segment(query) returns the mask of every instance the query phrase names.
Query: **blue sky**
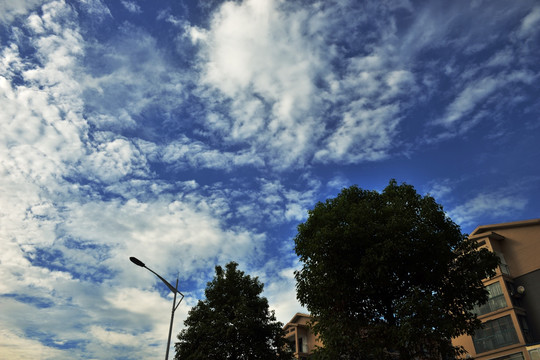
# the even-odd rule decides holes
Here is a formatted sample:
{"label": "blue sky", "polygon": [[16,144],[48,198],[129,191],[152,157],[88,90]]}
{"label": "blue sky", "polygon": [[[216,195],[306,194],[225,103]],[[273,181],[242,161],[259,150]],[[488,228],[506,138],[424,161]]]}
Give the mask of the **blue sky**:
{"label": "blue sky", "polygon": [[419,193],[432,194],[467,234],[479,225],[535,218],[540,215],[540,101],[540,5],[535,1],[280,1],[276,0],[216,1],[129,0],[113,1],[91,0],[68,1],[2,0],[0,8],[0,357],[14,359],[139,359],[163,356],[172,296],[153,274],[134,266],[127,258],[134,255],[172,282],[178,274],[186,298],[176,313],[175,334],[213,275],[215,265],[235,261],[266,284],[264,294],[282,323],[302,309],[295,299],[293,272],[299,265],[292,246],[296,228],[316,202],[336,195],[343,187],[355,184],[367,189],[382,190],[391,178],[414,185]]}

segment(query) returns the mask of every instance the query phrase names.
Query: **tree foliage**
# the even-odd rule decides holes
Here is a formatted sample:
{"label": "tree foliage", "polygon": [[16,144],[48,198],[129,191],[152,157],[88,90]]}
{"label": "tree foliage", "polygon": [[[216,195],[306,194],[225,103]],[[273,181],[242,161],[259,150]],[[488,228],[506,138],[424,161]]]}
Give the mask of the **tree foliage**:
{"label": "tree foliage", "polygon": [[486,249],[479,249],[476,243],[468,239],[431,196],[420,196],[412,186],[391,181],[382,193],[360,189],[357,185],[344,189],[337,197],[318,204],[309,213],[307,221],[299,225],[295,241],[295,250],[303,265],[296,273],[298,299],[313,315],[316,321],[314,328],[325,345],[317,354],[321,359],[438,359],[452,357],[463,350],[452,346],[450,339],[462,334],[470,334],[481,325],[473,311],[475,304],[487,301],[487,294],[481,280],[493,275],[499,259]]}
{"label": "tree foliage", "polygon": [[208,283],[205,292],[206,299],[191,309],[184,323],[186,327],[178,336],[179,342],[175,344],[176,352],[175,359],[188,360],[242,360],[291,359],[290,352],[286,349],[283,336],[282,323],[276,321],[274,311],[269,311],[268,300],[260,296],[263,290],[263,285],[257,278],[253,278],[236,269],[238,264],[231,262],[224,269],[217,265],[215,269],[216,275],[212,281]]}

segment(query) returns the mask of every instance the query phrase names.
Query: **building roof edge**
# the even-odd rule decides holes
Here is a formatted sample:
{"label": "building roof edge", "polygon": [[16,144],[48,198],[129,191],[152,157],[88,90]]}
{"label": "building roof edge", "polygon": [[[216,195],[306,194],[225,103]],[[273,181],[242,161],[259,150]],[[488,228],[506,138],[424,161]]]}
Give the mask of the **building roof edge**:
{"label": "building roof edge", "polygon": [[311,315],[306,313],[301,313],[299,312],[295,314],[290,321],[285,324],[283,328],[288,328],[286,327],[294,325],[298,317],[306,317],[311,318]]}
{"label": "building roof edge", "polygon": [[472,236],[481,234],[499,229],[518,227],[537,225],[540,225],[540,218],[534,219],[518,221],[502,223],[497,224],[485,225],[478,226],[470,235]]}

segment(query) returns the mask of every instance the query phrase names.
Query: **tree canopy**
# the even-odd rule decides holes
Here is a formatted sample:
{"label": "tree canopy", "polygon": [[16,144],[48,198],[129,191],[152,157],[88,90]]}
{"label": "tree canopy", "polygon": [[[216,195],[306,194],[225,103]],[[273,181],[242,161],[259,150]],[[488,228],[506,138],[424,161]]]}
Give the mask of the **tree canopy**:
{"label": "tree canopy", "polygon": [[260,296],[263,290],[263,285],[257,278],[253,278],[237,269],[238,263],[230,262],[224,269],[217,265],[215,269],[216,275],[212,281],[208,283],[205,292],[206,299],[200,302],[189,311],[188,317],[184,322],[186,327],[178,336],[179,342],[175,344],[176,352],[175,359],[188,360],[262,360],[291,359],[291,352],[285,348],[285,342],[283,336],[282,323],[276,321],[274,311],[270,311],[267,299]]}
{"label": "tree canopy", "polygon": [[299,225],[295,241],[295,250],[303,266],[295,273],[298,299],[311,313],[316,321],[314,328],[324,344],[316,356],[323,359],[439,359],[454,356],[462,350],[452,346],[450,339],[459,335],[471,333],[481,325],[473,311],[475,304],[487,302],[487,293],[481,280],[493,275],[499,259],[486,249],[479,249],[477,243],[468,239],[431,196],[420,196],[412,186],[391,181],[382,192],[364,190],[356,186],[343,189],[336,198],[317,203],[305,222]]}

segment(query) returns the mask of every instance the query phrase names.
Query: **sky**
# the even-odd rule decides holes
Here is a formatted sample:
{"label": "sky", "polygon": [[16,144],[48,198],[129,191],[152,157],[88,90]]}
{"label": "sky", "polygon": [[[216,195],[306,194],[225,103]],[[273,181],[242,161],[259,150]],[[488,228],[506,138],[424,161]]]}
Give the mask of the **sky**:
{"label": "sky", "polygon": [[175,314],[174,335],[182,329],[188,310],[204,297],[205,284],[213,278],[215,266],[237,261],[240,269],[265,283],[264,295],[280,321],[286,323],[297,312],[306,310],[295,299],[294,270],[301,266],[294,252],[295,229],[317,202],[336,196],[341,189],[355,184],[364,189],[382,191],[391,178],[413,185],[419,193],[432,195],[466,234],[480,225],[540,218],[540,3],[532,0],[383,1],[177,0],[0,0],[0,359],[147,359],[161,357],[165,351],[173,295],[156,276],[128,261],[133,255],[173,284],[178,276],[185,298]]}

